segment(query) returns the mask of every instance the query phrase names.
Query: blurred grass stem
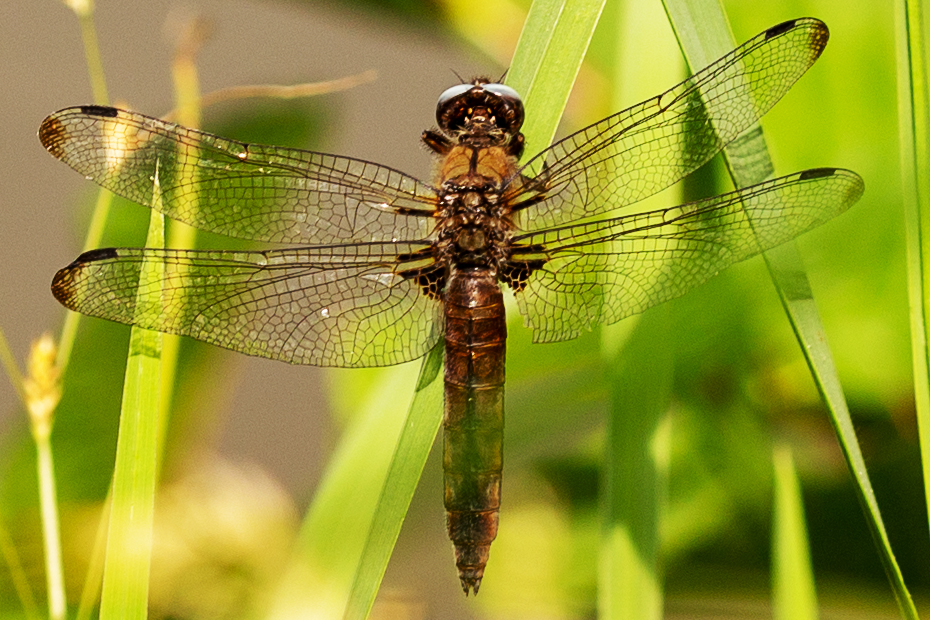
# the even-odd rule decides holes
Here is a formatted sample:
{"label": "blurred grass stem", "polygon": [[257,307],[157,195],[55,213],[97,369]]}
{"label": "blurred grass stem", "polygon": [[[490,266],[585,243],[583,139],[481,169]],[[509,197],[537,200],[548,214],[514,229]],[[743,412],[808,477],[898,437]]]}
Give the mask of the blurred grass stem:
{"label": "blurred grass stem", "polygon": [[930,324],[930,101],[922,2],[910,0],[900,0],[896,3],[899,131],[903,188],[910,310],[912,359],[916,407],[926,507],[930,510],[930,353],[927,329]]}
{"label": "blurred grass stem", "polygon": [[[109,100],[93,15],[93,0],[66,0],[65,4],[77,15],[81,31],[84,50],[95,104],[108,105]],[[113,196],[109,191],[100,188],[83,247],[83,252],[99,247],[112,202]],[[68,311],[59,340],[57,365],[63,374],[67,369],[81,316],[74,312]]]}
{"label": "blurred grass stem", "polygon": [[28,374],[23,384],[30,424],[30,430],[36,446],[40,509],[45,555],[45,567],[50,620],[64,620],[66,612],[66,599],[61,546],[59,516],[52,447],[50,441],[54,420],[54,413],[61,396],[59,380],[60,373],[55,365],[56,349],[50,335],[46,334],[33,344],[28,363]]}
{"label": "blurred grass stem", "polygon": [[24,620],[40,620],[41,616],[30,584],[15,546],[4,526],[0,522],[0,554],[5,562],[9,571],[12,584],[21,603]]}
{"label": "blurred grass stem", "polygon": [[772,553],[773,605],[773,620],[817,620],[818,614],[816,593],[800,484],[790,446],[780,445],[773,449],[774,484]]}

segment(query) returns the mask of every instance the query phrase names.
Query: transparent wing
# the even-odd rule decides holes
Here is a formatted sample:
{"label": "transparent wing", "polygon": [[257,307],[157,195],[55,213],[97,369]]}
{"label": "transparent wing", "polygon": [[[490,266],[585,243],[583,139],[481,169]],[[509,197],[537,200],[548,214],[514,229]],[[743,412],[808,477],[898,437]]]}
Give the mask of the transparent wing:
{"label": "transparent wing", "polygon": [[527,203],[518,218],[522,229],[534,231],[605,213],[643,199],[679,181],[711,159],[721,149],[751,127],[770,109],[817,59],[828,41],[827,25],[813,18],[795,20],[770,28],[666,92],[609,117],[559,141],[528,163],[543,162],[538,178],[528,182],[518,176],[514,191],[524,193],[514,197],[514,203]]}
{"label": "transparent wing", "polygon": [[131,112],[100,106],[85,106],[63,109],[43,120],[38,137],[49,152],[86,177],[117,194],[143,205],[152,206],[153,180],[157,164],[162,196],[161,213],[200,229],[244,239],[291,244],[386,241],[424,238],[431,232],[435,193],[431,187],[398,171],[365,161],[295,149],[237,142]]}
{"label": "transparent wing", "polygon": [[728,266],[779,245],[842,213],[858,200],[864,190],[863,180],[851,171],[839,169],[814,169],[782,177],[726,194],[667,209],[516,236],[513,260],[547,262],[531,273],[523,290],[516,293],[519,308],[538,343],[571,339],[599,324],[612,323],[688,292]]}
{"label": "transparent wing", "polygon": [[396,274],[391,268],[400,255],[417,251],[425,246],[405,244],[360,244],[255,252],[197,251],[157,249],[106,249],[87,252],[56,274],[51,288],[56,298],[67,307],[81,313],[163,332],[183,335],[251,355],[316,366],[361,367],[397,364],[423,356],[438,341],[442,330],[441,303],[424,295],[416,282]]}

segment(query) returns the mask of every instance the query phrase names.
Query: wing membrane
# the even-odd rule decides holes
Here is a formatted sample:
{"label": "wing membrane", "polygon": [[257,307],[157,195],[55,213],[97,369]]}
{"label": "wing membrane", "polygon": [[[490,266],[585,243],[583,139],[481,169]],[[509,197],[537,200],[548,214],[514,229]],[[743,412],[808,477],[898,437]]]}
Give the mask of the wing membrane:
{"label": "wing membrane", "polygon": [[161,213],[200,229],[244,239],[291,244],[386,241],[424,238],[431,232],[434,189],[398,171],[361,160],[301,150],[237,142],[128,111],[98,105],[63,109],[42,121],[39,138],[50,153],[96,183],[141,205],[152,206],[153,180],[157,164],[162,196]]}
{"label": "wing membrane", "polygon": [[442,322],[440,303],[423,295],[415,281],[407,280],[391,271],[399,253],[415,252],[423,246],[416,244],[356,244],[258,252],[197,251],[158,249],[110,249],[89,251],[55,275],[52,287],[55,297],[68,308],[85,314],[168,333],[183,335],[247,354],[299,364],[346,367],[383,366],[413,360],[427,353],[440,337]]}
{"label": "wing membrane", "polygon": [[785,242],[847,210],[864,192],[863,180],[853,172],[840,169],[815,169],[782,177],[730,193],[663,210],[516,236],[514,244],[523,244],[526,250],[513,256],[522,260],[542,259],[548,261],[531,275],[525,289],[515,294],[527,327],[534,329],[534,342],[547,342],[573,338],[599,324],[609,324],[683,294],[707,280],[726,267]]}
{"label": "wing membrane", "polygon": [[828,28],[820,21],[808,18],[787,22],[763,32],[668,91],[600,121],[554,144],[530,162],[543,161],[543,168],[535,182],[520,182],[525,192],[528,205],[519,215],[522,229],[534,231],[601,214],[637,202],[677,182],[710,160],[716,153],[752,126],[782,97],[819,56],[828,40]]}

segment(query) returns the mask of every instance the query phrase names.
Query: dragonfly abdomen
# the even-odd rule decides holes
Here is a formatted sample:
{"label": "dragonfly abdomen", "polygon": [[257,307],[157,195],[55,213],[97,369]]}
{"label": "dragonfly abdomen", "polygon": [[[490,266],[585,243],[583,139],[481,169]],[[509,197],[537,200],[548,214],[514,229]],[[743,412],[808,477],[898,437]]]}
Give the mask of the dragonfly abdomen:
{"label": "dragonfly abdomen", "polygon": [[504,379],[506,325],[502,293],[496,278],[489,269],[479,268],[465,271],[453,270],[445,293],[445,394],[443,459],[444,477],[444,498],[449,536],[454,545],[456,562],[463,590],[477,593],[489,555],[490,544],[497,535],[503,451]]}

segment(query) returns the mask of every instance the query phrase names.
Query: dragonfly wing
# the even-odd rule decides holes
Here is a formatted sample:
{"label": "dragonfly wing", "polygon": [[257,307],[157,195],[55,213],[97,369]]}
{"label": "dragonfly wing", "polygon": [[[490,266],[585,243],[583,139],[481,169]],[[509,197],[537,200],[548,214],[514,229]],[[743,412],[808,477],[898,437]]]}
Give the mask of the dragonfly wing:
{"label": "dragonfly wing", "polygon": [[571,339],[597,325],[612,323],[681,295],[704,282],[728,266],[782,244],[842,213],[858,200],[864,190],[863,180],[851,171],[839,169],[814,169],[771,180],[726,194],[667,209],[516,236],[513,260],[545,262],[528,276],[524,289],[516,293],[519,308],[538,343]]}
{"label": "dragonfly wing", "polygon": [[668,91],[600,121],[565,138],[539,154],[527,166],[543,165],[536,180],[519,177],[516,202],[526,201],[518,219],[523,230],[534,231],[597,215],[637,202],[677,182],[710,160],[717,152],[753,126],[776,103],[817,59],[829,39],[826,25],[816,19],[805,18],[787,22],[763,32]]}
{"label": "dragonfly wing", "polygon": [[384,366],[413,360],[427,353],[442,335],[441,303],[424,295],[415,280],[406,279],[391,270],[400,253],[412,253],[426,244],[398,244],[364,244],[254,252],[196,251],[161,249],[109,249],[89,251],[56,274],[51,288],[56,298],[67,307],[81,313],[163,332],[184,335],[242,353],[300,364],[343,367]]}
{"label": "dragonfly wing", "polygon": [[146,206],[152,206],[153,181],[157,166],[162,195],[159,210],[170,217],[203,230],[243,239],[292,244],[387,241],[424,238],[431,232],[435,193],[432,187],[393,169],[361,160],[295,149],[237,142],[132,112],[101,106],[82,106],[60,110],[44,120],[38,133],[42,143],[50,153],[89,179],[123,197]]}

